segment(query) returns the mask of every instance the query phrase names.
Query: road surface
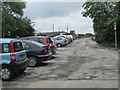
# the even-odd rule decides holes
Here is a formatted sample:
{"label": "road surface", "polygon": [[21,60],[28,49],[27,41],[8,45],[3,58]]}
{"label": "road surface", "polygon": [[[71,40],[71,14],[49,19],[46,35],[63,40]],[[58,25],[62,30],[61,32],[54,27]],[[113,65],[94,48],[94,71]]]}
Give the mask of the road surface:
{"label": "road surface", "polygon": [[26,71],[23,73],[16,76],[13,81],[7,82],[3,82],[2,85],[3,88],[118,88],[118,51],[112,48],[109,48],[103,47],[99,45],[95,42],[93,41],[89,38],[82,38],[84,39],[79,39],[74,41],[70,44],[64,47],[61,47],[57,49],[57,53],[52,60],[44,62],[37,67],[28,67]]}

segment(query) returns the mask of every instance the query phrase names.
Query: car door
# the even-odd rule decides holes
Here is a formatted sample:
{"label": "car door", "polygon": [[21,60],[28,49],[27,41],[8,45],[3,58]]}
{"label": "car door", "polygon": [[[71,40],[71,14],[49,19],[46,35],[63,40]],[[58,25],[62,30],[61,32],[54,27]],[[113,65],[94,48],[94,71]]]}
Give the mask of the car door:
{"label": "car door", "polygon": [[26,60],[27,56],[26,57],[26,52],[23,47],[23,45],[21,41],[13,41],[14,50],[15,56],[17,61],[21,61]]}

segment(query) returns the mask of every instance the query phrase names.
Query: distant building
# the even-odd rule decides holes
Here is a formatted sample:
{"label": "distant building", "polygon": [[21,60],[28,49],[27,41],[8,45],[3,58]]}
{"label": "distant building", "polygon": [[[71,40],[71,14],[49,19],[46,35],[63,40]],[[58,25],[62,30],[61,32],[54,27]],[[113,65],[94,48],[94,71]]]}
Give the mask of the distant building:
{"label": "distant building", "polygon": [[86,36],[90,36],[90,37],[95,35],[91,34],[93,33],[86,33]]}
{"label": "distant building", "polygon": [[62,31],[60,32],[51,32],[39,33],[34,34],[37,36],[45,36],[52,37],[62,34],[60,33],[65,33],[67,35],[71,35],[69,33]]}
{"label": "distant building", "polygon": [[85,36],[90,37],[94,36],[95,35],[91,33],[87,33],[85,34],[78,34],[79,39],[80,38],[83,37],[87,37]]}
{"label": "distant building", "polygon": [[78,38],[85,36],[87,35],[85,34],[78,34]]}

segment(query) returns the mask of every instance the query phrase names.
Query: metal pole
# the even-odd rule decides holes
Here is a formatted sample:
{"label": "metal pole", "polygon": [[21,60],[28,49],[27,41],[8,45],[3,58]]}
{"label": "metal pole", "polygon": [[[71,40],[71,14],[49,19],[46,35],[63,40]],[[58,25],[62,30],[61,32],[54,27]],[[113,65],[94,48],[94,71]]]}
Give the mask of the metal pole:
{"label": "metal pole", "polygon": [[117,50],[117,37],[116,26],[116,21],[114,24],[115,36],[115,47]]}
{"label": "metal pole", "polygon": [[60,32],[60,27],[58,27],[58,32]]}
{"label": "metal pole", "polygon": [[62,31],[62,27],[61,20],[60,21],[60,31]]}
{"label": "metal pole", "polygon": [[68,32],[68,23],[67,25],[67,34]]}
{"label": "metal pole", "polygon": [[115,48],[117,48],[117,33],[115,29]]}
{"label": "metal pole", "polygon": [[53,25],[53,33],[54,31],[54,23]]}

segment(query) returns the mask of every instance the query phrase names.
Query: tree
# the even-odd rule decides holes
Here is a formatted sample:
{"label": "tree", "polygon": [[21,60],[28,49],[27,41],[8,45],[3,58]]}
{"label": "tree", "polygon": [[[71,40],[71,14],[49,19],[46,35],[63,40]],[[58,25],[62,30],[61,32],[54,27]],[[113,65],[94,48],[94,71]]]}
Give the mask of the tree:
{"label": "tree", "polygon": [[32,26],[31,25],[31,21],[27,18],[23,18],[23,13],[24,15],[23,9],[27,8],[26,7],[26,3],[24,2],[3,2],[2,5],[2,25],[3,37],[14,37],[14,38],[18,36],[20,37],[23,36],[32,35],[34,34],[34,30]]}
{"label": "tree", "polygon": [[70,33],[72,35],[76,34],[75,33],[75,30],[71,30]]}
{"label": "tree", "polygon": [[[114,22],[117,22],[117,31],[118,35],[120,35],[120,33],[118,33],[118,30],[120,30],[118,26],[119,25],[118,21],[120,21],[119,19],[120,19],[118,14],[120,9],[119,10],[120,6],[118,2],[87,2],[83,4],[83,6],[86,11],[81,13],[84,15],[82,16],[86,17],[90,17],[93,21],[93,26],[96,38],[96,40],[98,43],[113,42],[114,42]],[[119,39],[120,37],[118,37],[118,38]]]}

